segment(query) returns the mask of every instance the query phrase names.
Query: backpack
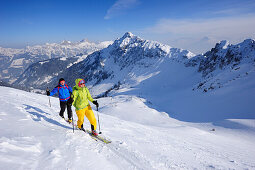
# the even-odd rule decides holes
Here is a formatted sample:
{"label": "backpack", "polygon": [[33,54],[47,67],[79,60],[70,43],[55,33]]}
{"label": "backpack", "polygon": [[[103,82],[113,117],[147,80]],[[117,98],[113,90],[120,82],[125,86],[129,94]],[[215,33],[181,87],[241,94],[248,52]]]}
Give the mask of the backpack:
{"label": "backpack", "polygon": [[[59,91],[59,89],[64,87],[60,87],[59,83],[56,87],[58,88],[58,93]],[[63,85],[68,89],[69,89],[67,84]]]}

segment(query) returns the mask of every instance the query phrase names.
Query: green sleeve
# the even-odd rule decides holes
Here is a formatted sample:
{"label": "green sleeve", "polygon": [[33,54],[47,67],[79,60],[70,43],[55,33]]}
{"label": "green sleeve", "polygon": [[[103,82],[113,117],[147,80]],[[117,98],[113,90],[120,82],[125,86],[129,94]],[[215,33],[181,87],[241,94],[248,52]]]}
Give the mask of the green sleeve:
{"label": "green sleeve", "polygon": [[73,90],[72,96],[73,100],[73,103],[71,104],[74,104],[76,100],[78,95],[78,91],[77,90]]}
{"label": "green sleeve", "polygon": [[89,91],[87,87],[86,89],[87,93],[87,97],[89,100],[89,101],[93,102],[94,100],[91,96],[90,92]]}

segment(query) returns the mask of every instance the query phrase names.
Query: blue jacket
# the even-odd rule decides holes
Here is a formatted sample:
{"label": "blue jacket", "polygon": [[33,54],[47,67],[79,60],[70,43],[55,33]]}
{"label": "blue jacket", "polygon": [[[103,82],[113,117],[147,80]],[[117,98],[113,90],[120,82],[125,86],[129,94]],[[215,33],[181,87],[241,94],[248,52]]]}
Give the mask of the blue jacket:
{"label": "blue jacket", "polygon": [[56,93],[58,92],[59,94],[59,100],[62,101],[67,101],[70,97],[70,91],[72,94],[72,88],[67,86],[65,82],[64,86],[63,86],[60,84],[53,89],[50,93],[50,96],[52,96]]}

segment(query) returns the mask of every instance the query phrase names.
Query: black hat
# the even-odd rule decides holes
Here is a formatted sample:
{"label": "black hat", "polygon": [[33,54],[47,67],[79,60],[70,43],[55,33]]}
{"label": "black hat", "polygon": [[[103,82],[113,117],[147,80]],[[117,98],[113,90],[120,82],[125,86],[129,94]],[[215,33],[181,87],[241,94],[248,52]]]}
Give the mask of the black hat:
{"label": "black hat", "polygon": [[61,81],[65,81],[64,78],[60,78],[59,81],[59,85]]}

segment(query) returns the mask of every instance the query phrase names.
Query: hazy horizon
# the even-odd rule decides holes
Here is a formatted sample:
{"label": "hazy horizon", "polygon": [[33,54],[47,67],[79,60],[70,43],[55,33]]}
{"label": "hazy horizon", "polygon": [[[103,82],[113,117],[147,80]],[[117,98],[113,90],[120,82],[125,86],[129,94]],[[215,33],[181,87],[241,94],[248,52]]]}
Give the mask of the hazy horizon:
{"label": "hazy horizon", "polygon": [[250,38],[255,38],[255,34],[253,29],[255,26],[255,1],[249,0],[216,0],[212,1],[208,0],[182,1],[173,1],[163,0],[159,2],[151,0],[124,0],[92,1],[80,0],[72,2],[66,0],[60,1],[61,0],[52,1],[48,0],[42,1],[37,1],[27,0],[21,1],[9,0],[11,1],[0,2],[0,46],[6,48],[23,48],[27,46],[39,45],[47,43],[59,43],[64,40],[69,40],[73,42],[79,41],[85,38],[93,42],[114,40],[122,35],[126,32],[130,32],[144,39],[153,40],[175,47],[189,50],[194,53],[202,53],[211,48],[218,42],[222,40],[227,40],[234,44],[241,42],[245,39]]}

